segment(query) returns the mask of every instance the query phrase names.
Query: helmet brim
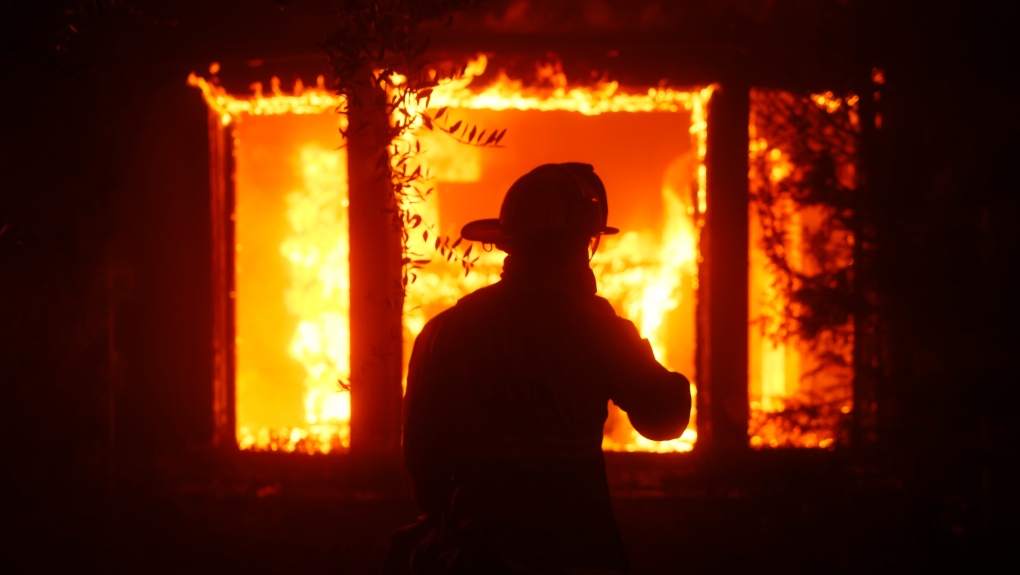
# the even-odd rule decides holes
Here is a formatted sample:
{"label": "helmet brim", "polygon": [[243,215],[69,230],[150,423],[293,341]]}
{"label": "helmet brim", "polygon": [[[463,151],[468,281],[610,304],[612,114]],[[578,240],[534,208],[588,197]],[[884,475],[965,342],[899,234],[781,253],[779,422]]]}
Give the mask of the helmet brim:
{"label": "helmet brim", "polygon": [[[525,236],[519,236],[507,234],[501,227],[499,219],[483,219],[470,222],[463,227],[461,231],[461,236],[466,240],[492,244],[502,243],[517,239],[521,239]],[[611,235],[619,233],[619,229],[612,227],[606,226],[595,233],[602,235]]]}
{"label": "helmet brim", "polygon": [[503,242],[510,238],[503,232],[498,219],[483,219],[470,222],[463,227],[461,231],[461,236],[466,240],[492,244],[499,242]]}

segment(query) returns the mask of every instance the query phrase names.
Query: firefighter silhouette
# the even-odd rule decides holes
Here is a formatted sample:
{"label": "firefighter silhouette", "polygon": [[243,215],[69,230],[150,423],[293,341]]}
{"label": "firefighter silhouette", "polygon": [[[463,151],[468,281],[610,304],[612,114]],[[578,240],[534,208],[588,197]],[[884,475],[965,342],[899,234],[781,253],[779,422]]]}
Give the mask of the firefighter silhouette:
{"label": "firefighter silhouette", "polygon": [[490,244],[507,253],[500,282],[471,293],[427,323],[413,345],[404,404],[403,454],[421,518],[395,534],[386,566],[389,573],[623,573],[629,565],[613,517],[601,443],[609,399],[626,412],[635,430],[651,440],[670,440],[680,436],[688,425],[691,403],[689,380],[661,366],[631,321],[618,317],[608,302],[596,294],[596,280],[588,264],[601,236],[619,231],[607,225],[608,209],[604,185],[589,164],[566,163],[541,165],[518,179],[506,193],[498,218],[473,221],[462,228],[464,239]]}

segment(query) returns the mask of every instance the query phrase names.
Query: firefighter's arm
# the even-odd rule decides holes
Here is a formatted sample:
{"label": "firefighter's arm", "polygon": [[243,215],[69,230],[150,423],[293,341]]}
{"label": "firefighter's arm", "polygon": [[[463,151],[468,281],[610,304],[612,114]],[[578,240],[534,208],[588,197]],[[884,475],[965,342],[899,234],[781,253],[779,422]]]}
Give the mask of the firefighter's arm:
{"label": "firefighter's arm", "polygon": [[651,440],[664,441],[680,437],[689,424],[692,398],[688,379],[681,374],[670,371],[657,362],[648,339],[642,339],[633,323],[615,316],[602,343],[610,389],[610,396],[614,403],[626,412],[633,427],[643,436]]}

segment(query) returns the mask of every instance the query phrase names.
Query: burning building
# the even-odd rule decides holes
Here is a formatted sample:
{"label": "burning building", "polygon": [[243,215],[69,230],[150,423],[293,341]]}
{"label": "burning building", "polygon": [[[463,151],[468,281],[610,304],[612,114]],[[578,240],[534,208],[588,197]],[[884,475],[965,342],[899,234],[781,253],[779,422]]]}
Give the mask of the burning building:
{"label": "burning building", "polygon": [[[5,75],[28,85],[10,89],[0,244],[4,265],[4,379],[10,408],[8,474],[14,546],[39,569],[56,561],[66,571],[150,570],[279,572],[314,569],[371,573],[391,530],[416,516],[397,462],[403,350],[422,323],[464,293],[495,279],[499,255],[474,245],[466,276],[456,230],[464,221],[493,214],[509,181],[537,163],[562,159],[592,162],[609,186],[612,222],[628,233],[602,245],[595,263],[602,293],[654,343],[659,359],[689,376],[696,387],[695,425],[679,443],[643,444],[616,413],[605,428],[607,471],[621,527],[638,572],[673,572],[681,560],[703,571],[899,571],[972,562],[1013,533],[1010,375],[1015,373],[1015,187],[1010,165],[1011,116],[995,103],[1009,100],[1008,13],[963,3],[926,6],[868,2],[665,2],[658,0],[497,0],[420,29],[431,41],[424,59],[468,67],[460,79],[435,90],[428,107],[447,129],[458,123],[504,134],[497,147],[466,146],[434,131],[412,131],[433,189],[400,226],[366,230],[366,148],[358,106],[341,109],[319,41],[342,25],[332,1],[175,2],[21,3],[6,11]],[[366,288],[367,261],[389,262],[400,283],[402,229],[419,267],[395,307]],[[378,387],[357,377],[365,365],[378,370]]]}
{"label": "burning building", "polygon": [[[678,440],[660,443],[640,438],[617,408],[610,411],[603,446],[606,451],[686,452],[699,447],[699,430],[708,430],[717,443],[769,447],[831,448],[845,442],[853,408],[853,324],[828,326],[807,339],[790,330],[793,289],[824,270],[844,275],[852,269],[853,231],[833,226],[833,207],[798,201],[797,188],[812,170],[797,147],[798,136],[811,137],[810,150],[837,159],[835,184],[846,193],[853,190],[857,96],[839,98],[830,93],[804,97],[760,90],[739,94],[724,84],[628,86],[604,77],[573,83],[557,58],[542,58],[527,77],[516,77],[499,66],[499,58],[479,54],[468,59],[461,74],[442,82],[428,97],[429,110],[455,133],[460,125],[482,127],[499,146],[469,145],[419,122],[400,144],[417,151],[405,170],[422,174],[425,192],[405,201],[405,251],[413,256],[403,301],[400,354],[351,354],[351,283],[360,271],[352,267],[347,139],[348,113],[359,113],[325,87],[323,77],[285,92],[275,76],[268,91],[256,82],[248,94],[231,93],[220,85],[216,63],[207,77],[190,76],[208,104],[211,149],[216,315],[216,421],[220,443],[245,450],[314,453],[342,452],[351,448],[351,420],[376,417],[394,421],[399,402],[361,414],[350,396],[351,362],[406,362],[412,341],[427,320],[473,290],[498,280],[502,255],[483,245],[457,252],[460,225],[480,215],[497,212],[503,192],[516,177],[539,163],[576,160],[593,163],[608,187],[612,221],[626,232],[604,240],[592,262],[600,290],[621,316],[633,320],[665,366],[689,375],[697,401],[689,430]],[[775,102],[796,103],[801,116],[778,113]]]}

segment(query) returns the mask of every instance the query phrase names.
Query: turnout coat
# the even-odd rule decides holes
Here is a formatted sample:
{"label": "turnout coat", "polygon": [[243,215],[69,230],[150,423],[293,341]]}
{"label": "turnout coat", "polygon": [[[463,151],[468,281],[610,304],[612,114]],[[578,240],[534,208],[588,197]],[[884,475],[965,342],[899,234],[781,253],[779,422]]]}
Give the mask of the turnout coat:
{"label": "turnout coat", "polygon": [[515,269],[509,257],[501,282],[474,292],[431,320],[416,339],[410,363],[404,406],[403,456],[423,520],[394,539],[394,547],[406,547],[411,553],[414,573],[613,573],[627,570],[627,559],[613,518],[601,444],[609,399],[624,410],[639,433],[656,441],[677,438],[688,425],[691,402],[689,380],[662,367],[630,321],[618,317],[608,302],[595,294],[595,280],[589,268],[556,271]]}

